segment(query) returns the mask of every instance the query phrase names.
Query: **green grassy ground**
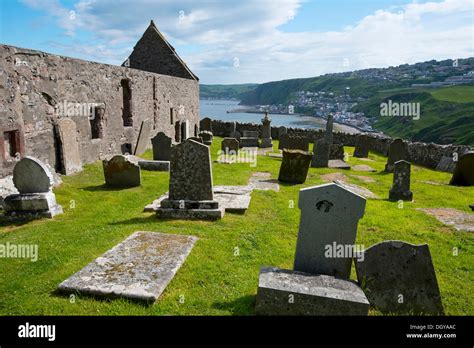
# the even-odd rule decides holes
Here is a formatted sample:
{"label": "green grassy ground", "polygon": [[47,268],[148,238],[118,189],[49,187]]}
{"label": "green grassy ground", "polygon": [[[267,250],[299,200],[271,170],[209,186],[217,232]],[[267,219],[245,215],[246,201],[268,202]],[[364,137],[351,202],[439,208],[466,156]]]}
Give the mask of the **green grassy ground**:
{"label": "green grassy ground", "polygon": [[[298,193],[301,188],[322,183],[320,175],[337,171],[328,169],[310,169],[305,185],[281,185],[281,192],[253,191],[250,208],[245,215],[226,214],[219,222],[185,221],[159,221],[150,213],[142,213],[143,207],[168,189],[168,173],[142,171],[143,187],[115,190],[105,189],[101,163],[84,166],[85,170],[79,174],[64,178],[64,183],[55,192],[59,203],[63,205],[66,213],[53,219],[14,225],[0,225],[0,243],[39,244],[39,258],[37,262],[21,259],[0,259],[0,315],[250,315],[254,313],[254,304],[260,266],[268,265],[291,269],[293,261],[299,218],[297,206]],[[468,188],[430,185],[419,181],[447,183],[451,174],[437,172],[416,166],[412,166],[412,186],[415,202],[406,204],[400,209],[397,204],[386,200],[393,176],[381,173],[386,159],[371,152],[370,157],[375,162],[365,162],[350,156],[349,164],[370,164],[380,172],[374,173],[348,171],[350,182],[366,187],[381,197],[381,200],[368,199],[365,217],[360,220],[357,243],[368,247],[375,243],[388,239],[402,240],[412,243],[429,243],[446,313],[450,315],[474,315],[473,279],[474,259],[474,234],[456,232],[414,208],[423,207],[451,207],[467,212],[474,196],[474,187]],[[77,297],[73,303],[69,297],[54,294],[58,284],[137,230],[193,235],[199,237],[199,241],[158,302],[150,306],[124,300],[100,300],[84,296]],[[259,156],[257,167],[252,168],[247,164],[213,164],[214,185],[246,185],[252,171],[267,171],[277,178],[281,160]],[[351,175],[363,175],[375,179],[376,183],[365,183]],[[215,160],[221,139],[215,138],[211,151]],[[458,256],[453,255],[453,248],[459,248]],[[352,155],[353,149],[346,147],[345,151]],[[370,315],[382,314],[372,309]]]}

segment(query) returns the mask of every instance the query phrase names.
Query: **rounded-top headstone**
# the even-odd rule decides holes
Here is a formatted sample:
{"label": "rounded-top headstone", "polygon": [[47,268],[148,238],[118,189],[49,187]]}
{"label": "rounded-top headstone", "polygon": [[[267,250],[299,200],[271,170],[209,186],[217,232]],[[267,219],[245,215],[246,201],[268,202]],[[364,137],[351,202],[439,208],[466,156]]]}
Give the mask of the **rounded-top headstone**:
{"label": "rounded-top headstone", "polygon": [[49,169],[39,160],[33,157],[27,156],[20,160],[15,166],[13,173],[13,181],[20,194],[33,193],[42,193],[51,191],[53,183],[53,176]]}

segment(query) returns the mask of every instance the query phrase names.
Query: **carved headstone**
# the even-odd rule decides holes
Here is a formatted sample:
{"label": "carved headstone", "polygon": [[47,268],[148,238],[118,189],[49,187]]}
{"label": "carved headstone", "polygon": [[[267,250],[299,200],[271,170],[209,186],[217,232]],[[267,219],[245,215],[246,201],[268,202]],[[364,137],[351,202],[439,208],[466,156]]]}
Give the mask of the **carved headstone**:
{"label": "carved headstone", "polygon": [[134,155],[139,155],[146,151],[147,147],[148,146],[151,133],[153,126],[153,124],[151,120],[147,119],[147,120],[142,121],[139,133],[134,150]]}
{"label": "carved headstone", "polygon": [[393,184],[389,193],[389,200],[394,201],[402,200],[405,201],[412,201],[413,197],[413,194],[410,190],[410,178],[411,166],[409,162],[402,160],[394,163]]}
{"label": "carved headstone", "polygon": [[305,183],[311,161],[312,155],[306,152],[299,150],[291,150],[283,149],[283,158],[282,163],[280,168],[278,180],[284,182],[299,184]]}
{"label": "carved headstone", "polygon": [[362,257],[355,259],[357,277],[371,305],[384,312],[413,315],[414,314],[430,314],[439,315],[444,313],[439,289],[428,245],[414,245],[400,241],[385,241],[372,246],[364,251]]}
{"label": "carved headstone", "polygon": [[474,186],[474,151],[469,151],[460,156],[458,160],[452,177],[449,185],[466,186]]}
{"label": "carved headstone", "polygon": [[264,118],[260,121],[262,121],[262,140],[260,146],[262,148],[269,148],[273,147],[271,133],[271,119],[268,115],[268,112],[266,112]]}
{"label": "carved headstone", "polygon": [[322,139],[317,140],[314,142],[313,153],[313,158],[311,163],[311,167],[318,168],[327,168],[329,163],[330,148],[330,144],[327,142],[325,138],[320,138]]}
{"label": "carved headstone", "polygon": [[356,145],[353,156],[357,158],[368,158],[370,145],[368,136],[364,134],[361,134],[357,136]]}
{"label": "carved headstone", "polygon": [[224,138],[221,144],[221,149],[224,153],[228,154],[229,153],[237,154],[239,150],[239,142],[237,139],[233,138]]}
{"label": "carved headstone", "polygon": [[140,167],[136,161],[134,160],[132,156],[116,155],[111,158],[103,161],[103,166],[105,181],[107,186],[126,187],[133,187],[141,185],[141,176]]}
{"label": "carved headstone", "polygon": [[77,137],[77,130],[75,122],[69,118],[62,117],[57,121],[56,130],[58,135],[61,166],[61,172],[66,175],[69,175],[78,172],[82,170],[82,164]]}
{"label": "carved headstone", "polygon": [[366,202],[364,198],[341,186],[332,183],[303,189],[300,192],[298,207],[301,211],[300,221],[294,266],[294,270],[307,273],[331,275],[343,279],[349,279],[353,254],[347,254],[342,257],[336,254],[338,248],[351,249],[355,243],[359,219],[364,216]]}
{"label": "carved headstone", "polygon": [[35,193],[44,193],[52,190],[53,182],[53,176],[49,169],[39,160],[30,156],[26,156],[16,163],[13,173],[13,183],[20,194]]}
{"label": "carved headstone", "polygon": [[160,132],[151,140],[153,149],[153,158],[154,160],[163,161],[169,161],[170,159],[170,155],[172,143],[172,139],[162,132]]}
{"label": "carved headstone", "polygon": [[388,154],[388,158],[387,163],[385,167],[385,172],[393,172],[394,167],[394,163],[401,160],[409,161],[408,143],[399,138],[392,141],[389,147]]}

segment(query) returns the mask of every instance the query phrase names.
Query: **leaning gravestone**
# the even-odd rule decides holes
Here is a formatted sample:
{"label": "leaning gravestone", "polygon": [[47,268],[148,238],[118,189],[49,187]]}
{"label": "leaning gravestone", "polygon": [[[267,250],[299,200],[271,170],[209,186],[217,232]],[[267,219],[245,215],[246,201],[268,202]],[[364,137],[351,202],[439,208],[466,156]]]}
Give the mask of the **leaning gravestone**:
{"label": "leaning gravestone", "polygon": [[371,305],[384,312],[413,315],[414,314],[430,314],[439,315],[444,313],[439,289],[428,245],[414,245],[400,241],[385,241],[372,246],[363,252],[363,256],[355,260],[357,277]]}
{"label": "leaning gravestone", "polygon": [[395,162],[402,160],[408,161],[409,159],[408,144],[400,138],[397,138],[392,141],[389,147],[388,154],[388,158],[387,163],[385,167],[385,172],[393,172]]}
{"label": "leaning gravestone", "polygon": [[298,205],[301,212],[300,222],[294,266],[294,270],[307,273],[331,275],[343,279],[349,279],[352,261],[352,254],[345,257],[328,257],[326,250],[329,247],[334,249],[341,245],[346,250],[354,246],[359,221],[364,215],[366,199],[338,185],[331,183],[301,190]]}
{"label": "leaning gravestone", "polygon": [[171,157],[169,193],[168,198],[161,201],[160,206],[156,209],[157,217],[164,219],[170,218],[185,219],[197,219],[214,220],[222,218],[224,214],[224,208],[219,206],[219,202],[214,199],[213,192],[211,161],[209,147],[193,140],[189,139],[171,148]]}
{"label": "leaning gravestone", "polygon": [[77,130],[75,122],[69,118],[61,117],[58,121],[56,126],[59,142],[59,148],[61,164],[61,170],[64,175],[68,175],[82,171],[82,164],[77,137]]}
{"label": "leaning gravestone", "polygon": [[200,130],[203,131],[207,131],[211,132],[213,131],[212,126],[212,121],[208,116],[200,121]]}
{"label": "leaning gravestone", "polygon": [[368,158],[370,145],[369,144],[369,138],[366,134],[361,134],[357,136],[357,140],[356,145],[353,156],[357,158]]}
{"label": "leaning gravestone", "polygon": [[401,200],[406,201],[413,201],[413,194],[410,190],[410,178],[411,166],[409,162],[402,160],[394,163],[393,184],[389,193],[389,201],[397,201]]}
{"label": "leaning gravestone", "polygon": [[329,163],[330,147],[330,145],[325,138],[321,138],[321,139],[315,141],[314,143],[313,152],[313,156],[311,164],[311,167],[318,168],[327,168]]}
{"label": "leaning gravestone", "polygon": [[237,139],[233,138],[224,138],[221,144],[221,149],[224,153],[228,154],[229,153],[237,154],[239,150],[239,142]]}
{"label": "leaning gravestone", "polygon": [[48,168],[39,160],[33,157],[27,156],[16,163],[13,173],[13,182],[19,194],[13,194],[6,197],[3,202],[3,208],[6,215],[13,218],[34,217],[44,217],[51,218],[63,212],[62,207],[56,203],[55,196],[52,189],[54,179],[52,174]]}
{"label": "leaning gravestone", "polygon": [[170,159],[170,153],[171,149],[172,141],[171,137],[166,136],[166,134],[162,132],[159,132],[155,137],[151,139],[152,143],[153,151],[153,159],[159,161],[169,161]]}
{"label": "leaning gravestone", "polygon": [[299,184],[305,183],[311,161],[312,155],[306,152],[299,150],[291,150],[283,149],[283,158],[282,163],[280,168],[278,180],[284,182]]}
{"label": "leaning gravestone", "polygon": [[146,151],[147,147],[148,146],[151,133],[153,126],[153,124],[151,120],[147,119],[142,122],[136,144],[134,150],[134,155],[139,155]]}
{"label": "leaning gravestone", "polygon": [[459,186],[474,186],[474,151],[470,151],[465,153],[459,158],[454,171],[453,175],[449,184]]}
{"label": "leaning gravestone", "polygon": [[141,176],[140,167],[137,161],[134,160],[132,156],[116,155],[111,158],[103,160],[103,165],[105,181],[107,186],[124,187],[133,187],[141,185]]}

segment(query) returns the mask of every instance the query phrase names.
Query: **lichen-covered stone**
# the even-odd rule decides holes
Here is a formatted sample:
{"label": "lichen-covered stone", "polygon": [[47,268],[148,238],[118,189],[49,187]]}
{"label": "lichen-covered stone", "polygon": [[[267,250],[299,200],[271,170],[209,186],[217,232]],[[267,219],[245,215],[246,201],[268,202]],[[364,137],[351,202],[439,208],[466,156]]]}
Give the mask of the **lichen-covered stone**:
{"label": "lichen-covered stone", "polygon": [[283,158],[282,163],[280,168],[278,180],[284,182],[300,184],[305,183],[307,175],[312,158],[312,155],[307,152],[299,150],[291,150],[283,149]]}

